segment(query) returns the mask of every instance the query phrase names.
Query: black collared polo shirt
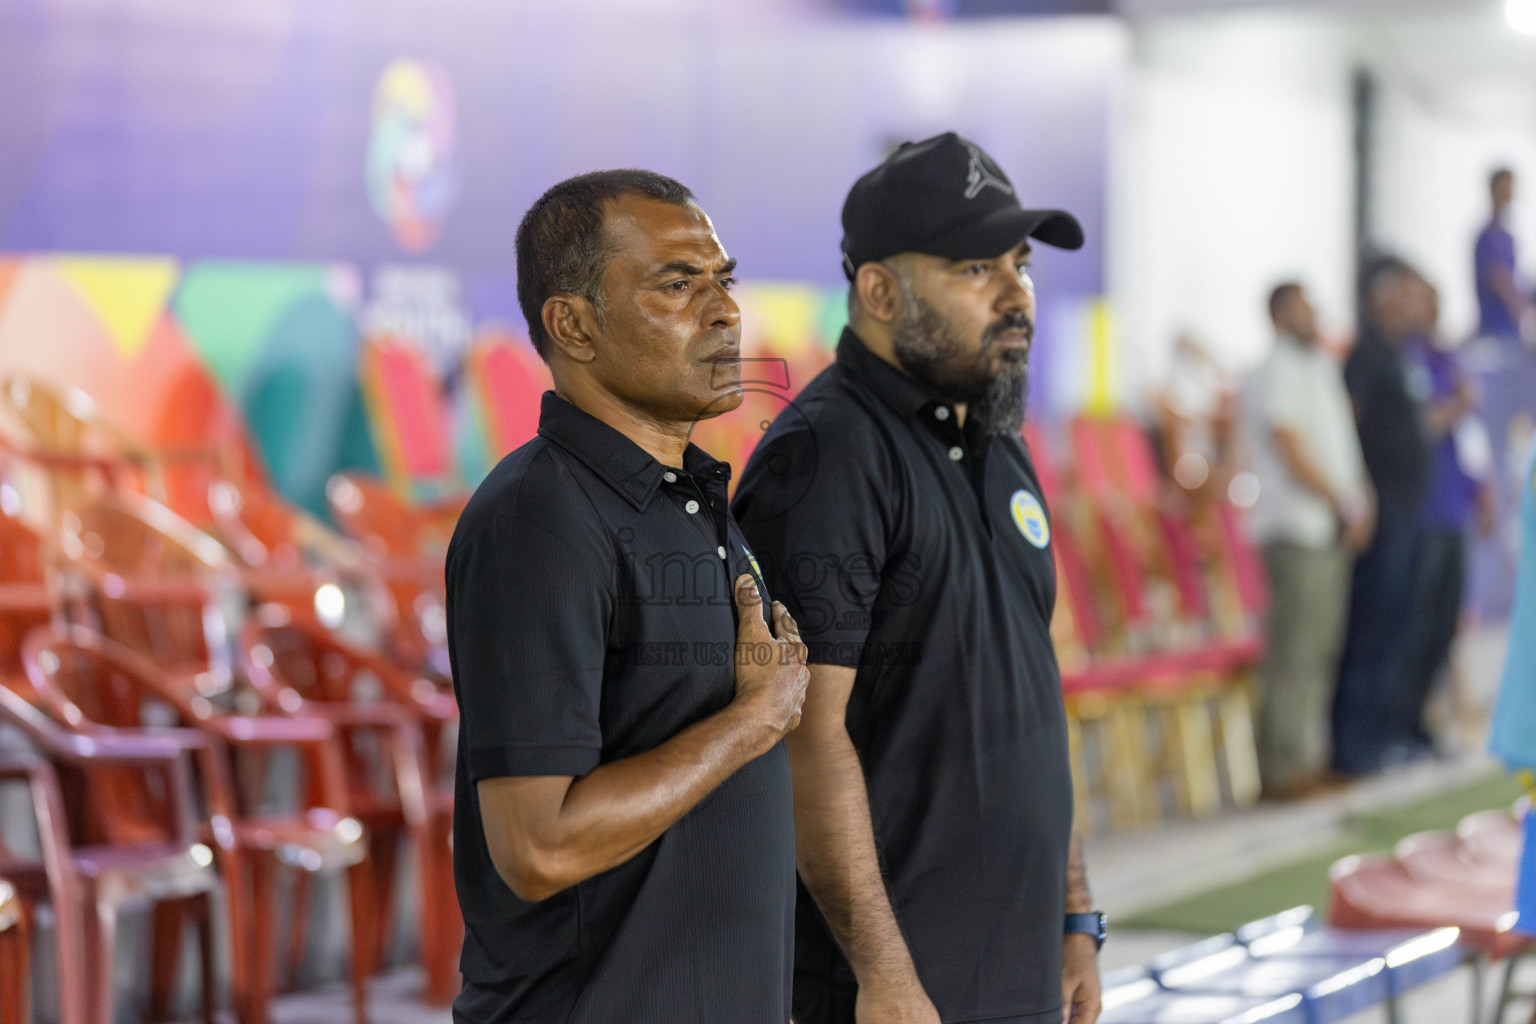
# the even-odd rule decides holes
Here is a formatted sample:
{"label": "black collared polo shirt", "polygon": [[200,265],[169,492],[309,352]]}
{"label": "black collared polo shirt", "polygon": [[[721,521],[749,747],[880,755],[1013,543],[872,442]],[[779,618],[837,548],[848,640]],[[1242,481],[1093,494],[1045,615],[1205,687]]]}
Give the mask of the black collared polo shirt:
{"label": "black collared polo shirt", "polygon": [[1388,345],[1375,330],[1367,328],[1350,352],[1344,367],[1345,384],[1355,407],[1363,460],[1376,494],[1378,516],[1383,523],[1395,526],[1417,521],[1430,487],[1432,460],[1418,406],[1410,392],[1402,353]]}
{"label": "black collared polo shirt", "polygon": [[737,621],[731,581],[756,569],[726,505],[729,467],[690,445],[681,468],[664,467],[627,437],[550,392],[543,399],[538,437],[506,457],[477,490],[458,523],[447,557],[449,649],[460,710],[454,832],[455,879],[467,931],[460,965],[466,984],[453,1009],[457,1022],[666,1022],[670,1024],[785,1024],[788,1008],[795,890],[790,778],[783,744],[743,767],[647,848],[623,864],[538,903],[523,902],[502,882],[489,855],[475,784],[495,776],[584,775],[598,766],[653,749],[693,723],[720,711],[734,698]]}
{"label": "black collared polo shirt", "polygon": [[[1017,436],[988,438],[956,426],[953,406],[871,353],[851,331],[844,332],[835,361],[776,418],[748,463],[733,506],[772,590],[792,609],[814,662],[858,668],[845,720],[865,772],[874,832],[889,895],[921,980],[945,1021],[1039,1022],[1060,1020],[1065,877],[1072,811],[1068,752],[1058,670],[1049,631],[1056,591],[1049,520],[1028,451]],[[829,1004],[851,1005],[852,973],[810,898],[802,890],[797,925],[794,1008],[797,1021],[821,1024]]]}

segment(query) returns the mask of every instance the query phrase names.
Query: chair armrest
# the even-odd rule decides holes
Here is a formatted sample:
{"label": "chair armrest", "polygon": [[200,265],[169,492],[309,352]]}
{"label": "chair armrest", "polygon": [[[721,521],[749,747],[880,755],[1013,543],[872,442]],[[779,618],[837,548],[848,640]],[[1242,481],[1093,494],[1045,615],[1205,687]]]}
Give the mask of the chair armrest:
{"label": "chair armrest", "polygon": [[291,717],[230,715],[203,720],[203,726],[228,743],[246,746],[264,746],[323,743],[330,740],[334,734],[332,724],[319,716]]}
{"label": "chair armrest", "polygon": [[45,468],[57,470],[95,470],[113,480],[117,473],[135,468],[135,462],[125,457],[57,451],[20,443],[10,439],[0,438],[0,450],[13,457]]}
{"label": "chair armrest", "polygon": [[365,704],[306,702],[302,705],[303,713],[321,718],[342,729],[357,728],[395,728],[413,723],[414,717],[409,710],[392,703]]}
{"label": "chair armrest", "polygon": [[92,583],[110,599],[127,603],[148,605],[205,603],[216,599],[215,589],[200,581],[183,577],[121,576],[114,573],[92,573]]}

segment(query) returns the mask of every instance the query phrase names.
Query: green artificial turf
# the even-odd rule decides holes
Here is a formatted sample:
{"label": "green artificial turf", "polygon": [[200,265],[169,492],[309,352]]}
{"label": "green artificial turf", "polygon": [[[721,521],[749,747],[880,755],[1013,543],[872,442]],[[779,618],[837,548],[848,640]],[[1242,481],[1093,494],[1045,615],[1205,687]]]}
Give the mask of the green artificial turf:
{"label": "green artificial turf", "polygon": [[1401,838],[1419,831],[1454,828],[1462,817],[1479,810],[1511,806],[1521,793],[1520,783],[1508,776],[1500,774],[1416,802],[1359,815],[1347,824],[1345,835],[1329,850],[1297,859],[1235,883],[1223,885],[1117,921],[1116,927],[1136,929],[1162,929],[1206,933],[1226,932],[1248,922],[1300,904],[1310,904],[1322,911],[1327,904],[1327,872],[1333,861],[1350,854],[1390,851]]}

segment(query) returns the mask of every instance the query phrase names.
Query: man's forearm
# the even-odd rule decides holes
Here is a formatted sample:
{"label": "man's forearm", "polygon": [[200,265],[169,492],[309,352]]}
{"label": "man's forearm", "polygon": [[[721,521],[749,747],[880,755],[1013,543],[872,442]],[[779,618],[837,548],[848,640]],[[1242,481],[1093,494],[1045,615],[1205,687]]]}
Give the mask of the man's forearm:
{"label": "man's forearm", "polygon": [[495,859],[530,866],[529,877],[512,885],[525,898],[540,899],[623,863],[649,845],[737,770],[772,747],[779,737],[769,723],[739,700],[645,753],[601,765],[585,776],[569,781],[557,816],[536,828],[517,820],[517,808],[533,801],[518,801],[517,789],[552,784],[553,778],[513,777],[484,780],[478,789],[483,809],[488,799],[499,805],[502,813],[492,816],[505,825],[487,839],[492,845],[511,844],[521,848],[516,855]]}
{"label": "man's forearm", "polygon": [[1065,909],[1067,913],[1088,913],[1093,911],[1093,903],[1082,853],[1082,845],[1079,833],[1074,830],[1070,838],[1066,883],[1066,898]]}
{"label": "man's forearm", "polygon": [[839,722],[811,730],[805,724],[788,739],[794,786],[797,868],[862,986],[874,979],[912,976],[915,968],[892,909],[879,867],[862,769],[854,746]]}
{"label": "man's forearm", "polygon": [[1298,435],[1288,428],[1274,427],[1272,434],[1286,467],[1301,485],[1332,505],[1340,499],[1328,483],[1323,473]]}

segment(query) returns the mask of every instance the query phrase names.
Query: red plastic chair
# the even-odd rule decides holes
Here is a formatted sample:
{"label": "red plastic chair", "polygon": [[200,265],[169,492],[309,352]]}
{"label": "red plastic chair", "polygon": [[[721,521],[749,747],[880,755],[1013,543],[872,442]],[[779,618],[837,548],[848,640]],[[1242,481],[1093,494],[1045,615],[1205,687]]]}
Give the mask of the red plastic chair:
{"label": "red plastic chair", "polygon": [[58,600],[48,572],[50,551],[41,534],[19,518],[20,498],[10,481],[0,473],[0,683],[21,677],[20,648],[22,640],[31,629],[48,622],[54,615]]}
{"label": "red plastic chair", "polygon": [[125,485],[163,501],[167,499],[166,471],[167,467],[218,467],[225,457],[212,447],[168,447],[147,444],[102,417],[91,397],[73,386],[46,381],[21,373],[10,373],[0,385],[0,401],[13,423],[25,433],[27,444],[12,442],[7,446],[16,454],[46,470],[50,486],[50,515],[56,517],[74,505],[100,495],[103,490]]}
{"label": "red plastic chair", "polygon": [[419,940],[427,977],[426,998],[431,1004],[445,1005],[458,990],[457,962],[463,927],[453,882],[451,846],[453,800],[451,750],[458,718],[456,701],[428,679],[374,653],[345,642],[313,620],[294,617],[281,607],[264,605],[248,625],[243,638],[247,676],[267,700],[268,706],[284,713],[323,717],[334,724],[342,740],[351,809],[368,827],[376,888],[374,898],[380,925],[376,949],[381,957],[393,905],[393,866],[400,837],[409,838],[415,851],[420,897]]}
{"label": "red plastic chair", "polygon": [[1518,917],[1510,897],[1483,887],[1415,877],[1408,868],[1390,856],[1346,856],[1330,868],[1329,923],[1335,927],[1355,929],[1459,927],[1462,943],[1482,955],[1475,963],[1470,1021],[1481,1021],[1483,961],[1507,960],[1494,1020],[1499,1021],[1511,997],[1513,974],[1517,958],[1536,944],[1536,939],[1511,931]]}
{"label": "red plastic chair", "polygon": [[331,514],[344,533],[362,546],[367,555],[366,569],[382,580],[391,597],[393,611],[387,623],[389,655],[403,664],[425,666],[445,683],[450,674],[447,656],[445,562],[447,548],[463,505],[456,503],[414,507],[402,503],[381,481],[361,474],[346,473],[333,476],[326,486]]}
{"label": "red plastic chair", "polygon": [[388,336],[369,341],[361,350],[360,381],[375,442],[390,486],[403,498],[438,499],[463,490],[455,465],[449,433],[449,416],[438,381],[419,350]]}
{"label": "red plastic chair", "polygon": [[[198,692],[194,678],[172,676],[138,653],[82,627],[41,628],[25,640],[23,660],[41,709],[88,738],[157,719],[182,731],[195,730],[203,794],[210,816],[208,840],[219,848],[228,891],[237,1016],[245,1024],[265,1022],[275,966],[274,916],[278,867],[291,867],[305,874],[346,869],[352,889],[352,991],[357,1021],[365,1021],[365,981],[373,964],[368,943],[376,929],[371,898],[373,886],[362,825],[349,815],[343,769],[331,724],[315,717],[258,717],[224,713]],[[120,834],[138,831],[147,796],[134,780],[98,780],[112,827]],[[281,806],[271,807],[269,755],[284,749],[296,752],[303,768],[303,782],[282,796]],[[176,977],[175,956],[159,956],[155,960],[156,991],[169,991]],[[156,929],[171,940],[180,933],[181,919],[169,911],[156,917]]]}
{"label": "red plastic chair", "polygon": [[[62,1024],[111,1024],[116,919],[124,905],[153,903],[157,921],[194,919],[200,939],[204,1020],[213,1022],[217,996],[210,895],[218,883],[211,850],[195,834],[189,757],[200,744],[181,734],[147,735],[106,730],[87,737],[66,729],[8,688],[0,685],[0,720],[19,728],[49,761],[11,756],[0,758],[0,778],[24,782],[30,790],[40,851],[26,857],[0,839],[0,872],[14,884],[24,903],[50,902],[54,913]],[[151,1007],[164,1018],[171,992],[158,965],[175,962],[180,936],[156,927],[150,961],[157,967]],[[124,834],[122,817],[100,785],[107,780],[121,793],[134,783],[137,796],[132,834]]]}
{"label": "red plastic chair", "polygon": [[30,985],[30,941],[26,917],[20,898],[13,884],[0,877],[0,1024],[25,1024],[28,1019],[28,996]]}
{"label": "red plastic chair", "polygon": [[481,414],[482,425],[493,459],[500,458],[533,438],[537,432],[542,394],[553,386],[548,369],[525,340],[506,338],[493,338],[476,345],[466,359],[466,379],[472,389]]}
{"label": "red plastic chair", "polygon": [[1454,886],[1461,889],[1486,891],[1490,899],[1502,900],[1509,906],[1514,906],[1518,870],[1516,864],[1484,861],[1478,858],[1476,849],[1461,843],[1453,832],[1427,831],[1406,836],[1394,847],[1393,856],[1412,878],[1425,884]]}
{"label": "red plastic chair", "polygon": [[198,685],[206,698],[227,690],[234,682],[229,644],[230,619],[237,618],[245,600],[238,569],[222,545],[157,502],[140,495],[117,492],[73,509],[63,517],[60,547],[68,560],[65,570],[70,577],[83,581],[92,601],[88,611],[99,623],[101,632],[175,673],[203,673]]}
{"label": "red plastic chair", "polygon": [[1462,930],[1462,941],[1497,960],[1525,949],[1534,941],[1529,937],[1510,931],[1517,918],[1510,899],[1491,895],[1486,889],[1419,880],[1389,855],[1345,857],[1330,868],[1329,923],[1339,928],[1432,928],[1455,926]]}
{"label": "red plastic chair", "polygon": [[211,533],[227,547],[239,565],[242,582],[255,601],[281,603],[301,615],[314,615],[331,625],[339,625],[345,617],[349,594],[363,601],[365,618],[390,634],[396,627],[396,612],[390,590],[359,544],[340,535],[264,487],[220,479],[208,487],[207,502]]}
{"label": "red plastic chair", "polygon": [[1476,812],[1463,818],[1456,828],[1457,836],[1472,858],[1483,863],[1518,866],[1524,842],[1521,823],[1527,802],[1523,797],[1513,813],[1497,809]]}

